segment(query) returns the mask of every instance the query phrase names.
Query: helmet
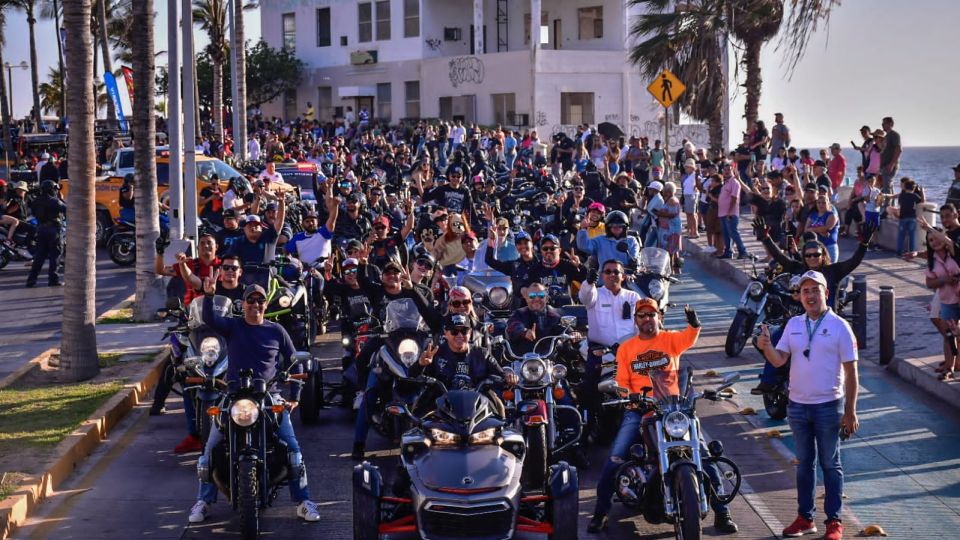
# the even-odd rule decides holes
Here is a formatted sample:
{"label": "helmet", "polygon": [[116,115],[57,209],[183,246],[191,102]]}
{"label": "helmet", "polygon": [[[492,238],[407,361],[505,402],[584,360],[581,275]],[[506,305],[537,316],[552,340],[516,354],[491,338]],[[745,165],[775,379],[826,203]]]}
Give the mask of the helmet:
{"label": "helmet", "polygon": [[618,226],[626,227],[628,223],[627,216],[621,211],[614,211],[609,213],[606,217],[605,222],[605,227]]}
{"label": "helmet", "polygon": [[44,180],[40,186],[41,192],[45,195],[51,196],[56,195],[59,190],[59,186],[55,181],[51,180]]}

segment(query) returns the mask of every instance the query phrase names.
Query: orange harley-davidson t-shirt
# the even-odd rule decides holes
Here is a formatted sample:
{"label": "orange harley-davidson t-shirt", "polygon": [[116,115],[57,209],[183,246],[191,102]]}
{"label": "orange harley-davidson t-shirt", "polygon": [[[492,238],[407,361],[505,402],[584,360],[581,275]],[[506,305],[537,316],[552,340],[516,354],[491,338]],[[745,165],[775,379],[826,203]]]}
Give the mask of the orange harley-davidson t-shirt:
{"label": "orange harley-davidson t-shirt", "polygon": [[616,379],[618,386],[625,387],[632,393],[640,393],[643,387],[653,387],[653,397],[660,398],[671,395],[679,395],[678,373],[680,355],[693,346],[698,337],[700,329],[688,326],[684,331],[662,331],[653,339],[643,339],[636,336],[622,343],[617,351],[617,374]]}

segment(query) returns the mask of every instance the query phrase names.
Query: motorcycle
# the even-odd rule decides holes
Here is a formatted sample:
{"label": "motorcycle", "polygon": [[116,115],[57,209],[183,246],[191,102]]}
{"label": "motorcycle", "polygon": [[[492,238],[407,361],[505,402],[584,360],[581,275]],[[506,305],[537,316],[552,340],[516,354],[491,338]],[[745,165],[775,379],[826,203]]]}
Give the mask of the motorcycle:
{"label": "motorcycle", "polygon": [[[125,267],[133,265],[136,261],[136,222],[126,221],[121,218],[117,218],[113,227],[109,234],[105,246],[112,261],[119,266]],[[169,238],[169,218],[166,213],[161,213],[159,218],[160,222],[160,232],[161,238]]]}
{"label": "motorcycle", "polygon": [[[194,427],[201,440],[205,442],[209,434],[211,423],[210,417],[206,414],[207,406],[216,403],[219,399],[225,386],[223,378],[227,370],[229,360],[225,340],[203,322],[202,315],[203,297],[198,297],[189,304],[185,340],[183,334],[175,334],[175,339],[184,346],[180,362],[175,362],[176,370],[181,381],[182,392],[186,394],[186,399],[192,400],[195,412]],[[212,300],[214,313],[223,317],[230,316],[233,304],[229,298],[222,296],[214,296]]]}
{"label": "motorcycle", "polygon": [[[645,247],[640,250],[639,259],[637,265],[628,265],[625,269],[633,278],[627,285],[631,289],[646,298],[654,299],[658,304],[661,312],[665,312],[669,305],[669,285],[680,281],[672,275],[672,268],[670,256],[666,250],[655,247]],[[626,253],[628,245],[624,242],[616,244],[618,251]]]}
{"label": "motorcycle", "polygon": [[[272,385],[295,381],[300,384],[309,377],[308,373],[291,374],[287,371],[280,371],[272,380],[254,379],[252,370],[242,370],[239,380],[229,382],[220,406],[210,408],[208,412],[226,437],[213,450],[210,463],[198,462],[198,475],[201,481],[214,482],[240,516],[241,535],[245,539],[259,539],[260,512],[273,502],[279,490],[291,476],[286,445],[275,435],[285,404],[268,391]],[[309,352],[296,352],[293,366],[311,360]]]}
{"label": "motorcycle", "polygon": [[[4,268],[12,261],[28,261],[33,258],[33,254],[36,250],[36,236],[33,232],[36,225],[36,220],[32,217],[27,223],[29,226],[21,224],[17,229],[12,239],[15,246],[9,246],[4,242],[0,242],[0,269]],[[0,230],[0,238],[5,238],[7,234],[7,228],[3,227]]]}
{"label": "motorcycle", "polygon": [[438,387],[444,393],[436,402],[436,410],[422,417],[414,416],[403,403],[390,404],[387,409],[390,414],[403,418],[414,427],[405,433],[400,446],[403,483],[395,483],[393,496],[386,495],[380,469],[366,461],[358,465],[353,470],[353,530],[355,540],[373,540],[389,534],[414,533],[427,540],[457,537],[508,539],[521,532],[547,534],[549,539],[564,540],[577,538],[577,517],[579,510],[577,469],[563,462],[551,467],[545,494],[525,495],[521,483],[521,472],[526,454],[524,438],[496,415],[490,401],[479,392],[471,390],[447,391],[437,379],[421,377],[418,384]]}
{"label": "motorcycle", "polygon": [[731,357],[738,356],[760,321],[777,321],[786,315],[786,307],[791,300],[789,291],[790,273],[778,273],[774,262],[767,270],[757,270],[757,257],[752,257],[752,279],[742,294],[737,310],[726,337],[724,349],[727,356]]}
{"label": "motorcycle", "polygon": [[[695,394],[692,382],[692,370],[686,368],[680,375],[680,395],[666,395],[657,399],[647,395],[653,388],[644,388],[642,394],[634,394],[608,403],[616,405],[627,404],[644,408],[653,413],[652,421],[640,428],[647,431],[643,439],[654,446],[648,449],[652,455],[648,457],[646,444],[636,444],[630,448],[630,456],[617,470],[615,483],[617,487],[616,500],[629,508],[641,511],[645,520],[653,524],[673,523],[676,539],[697,540],[701,537],[701,521],[707,514],[711,498],[728,505],[739,492],[742,478],[739,469],[733,461],[723,455],[723,444],[717,439],[706,445],[710,455],[703,457],[700,450],[700,422],[696,415],[696,402],[702,398],[717,401],[724,399],[721,392],[739,380],[739,373],[728,374],[718,388]],[[720,468],[721,484],[715,488],[705,473],[704,462]],[[655,387],[667,386],[659,378],[662,371],[653,371],[650,376]],[[622,388],[611,388],[624,394],[628,391]]]}
{"label": "motorcycle", "polygon": [[471,272],[465,276],[463,284],[471,293],[474,305],[483,321],[494,325],[494,335],[500,335],[504,333],[507,322],[512,314],[513,296],[512,282],[510,278],[502,273],[491,269],[491,270]]}
{"label": "motorcycle", "polygon": [[[565,333],[558,336],[546,336],[536,342],[532,351],[537,351],[541,343],[550,342],[550,349],[543,355],[533,352],[518,356],[503,337],[498,337],[496,343],[504,345],[506,358],[512,362],[506,369],[518,375],[518,384],[514,387],[504,391],[503,395],[509,406],[507,417],[514,421],[518,430],[523,433],[527,448],[527,456],[523,466],[522,483],[526,489],[534,490],[543,489],[548,476],[550,462],[579,441],[582,434],[584,422],[580,412],[576,407],[557,403],[568,391],[563,385],[569,368],[556,360],[557,346],[571,338]],[[568,316],[562,319],[562,325],[569,329],[575,324],[575,318]]]}

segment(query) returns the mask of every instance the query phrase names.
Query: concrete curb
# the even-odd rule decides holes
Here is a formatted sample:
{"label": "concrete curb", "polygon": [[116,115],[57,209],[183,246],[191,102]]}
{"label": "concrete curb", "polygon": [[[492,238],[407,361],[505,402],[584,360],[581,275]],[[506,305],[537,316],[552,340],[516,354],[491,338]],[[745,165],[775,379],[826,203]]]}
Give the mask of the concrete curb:
{"label": "concrete curb", "polygon": [[100,443],[106,440],[111,430],[138,404],[146,398],[162,374],[170,349],[165,345],[163,350],[155,355],[153,363],[145,376],[138,382],[128,384],[99,408],[55,449],[58,456],[45,465],[43,473],[25,478],[17,491],[6,499],[0,502],[0,540],[6,540],[15,529],[25,521],[36,505],[53,492]]}

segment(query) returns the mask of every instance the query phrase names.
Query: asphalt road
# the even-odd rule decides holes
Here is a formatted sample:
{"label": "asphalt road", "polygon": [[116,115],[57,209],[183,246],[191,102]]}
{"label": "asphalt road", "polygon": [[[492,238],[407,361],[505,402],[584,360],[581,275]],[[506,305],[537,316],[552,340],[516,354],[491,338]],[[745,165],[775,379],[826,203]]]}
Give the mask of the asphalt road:
{"label": "asphalt road", "polygon": [[[25,288],[29,267],[24,262],[12,261],[0,273],[0,344],[0,379],[9,374],[31,359],[47,350],[54,343],[58,343],[61,330],[63,306],[63,288],[47,288],[46,264],[42,270],[37,287],[32,289]],[[98,249],[96,269],[97,286],[96,293],[96,313],[100,315],[132,294],[135,286],[135,274],[133,268],[121,268],[111,261],[104,249]]]}
{"label": "asphalt road", "polygon": [[[847,475],[845,511],[846,537],[854,537],[862,524],[881,523],[893,538],[942,538],[960,525],[960,486],[955,447],[960,433],[956,411],[944,407],[868,362],[861,362],[861,432],[843,447]],[[13,537],[21,539],[126,539],[134,536],[165,539],[238,538],[238,520],[224,501],[217,503],[205,524],[189,526],[186,517],[198,489],[195,473],[196,454],[177,456],[170,450],[185,435],[184,420],[173,397],[168,401],[169,413],[161,417],[148,417],[144,407],[136,411],[112,434],[112,438]],[[739,291],[704,274],[691,262],[683,282],[672,289],[673,302],[695,304],[705,328],[696,348],[683,358],[696,369],[696,384],[710,387],[720,379],[705,375],[709,370],[744,374],[734,401],[722,403],[702,402],[698,409],[708,440],[722,439],[727,453],[744,471],[744,490],[731,507],[741,530],[734,538],[773,538],[796,514],[792,444],[788,425],[767,419],[757,397],[748,395],[760,367],[758,354],[748,349],[740,358],[725,358],[722,344]],[[321,426],[303,427],[295,423],[307,466],[313,499],[321,504],[322,521],[311,525],[298,520],[285,488],[264,517],[264,538],[351,538],[351,467],[352,420],[346,410],[325,410]],[[609,529],[601,538],[673,538],[672,527],[651,525],[615,505]],[[592,468],[581,472],[580,536],[589,538],[585,531],[595,500],[595,483],[606,454],[605,447],[591,450]],[[397,459],[385,441],[372,433],[368,448],[389,479]],[[339,355],[337,336],[327,335],[314,350],[327,365],[328,378],[334,378]],[[668,328],[682,326],[682,310],[674,310],[667,322]],[[711,514],[704,523],[705,536],[714,536]],[[761,411],[756,417],[738,413],[745,406]]]}

